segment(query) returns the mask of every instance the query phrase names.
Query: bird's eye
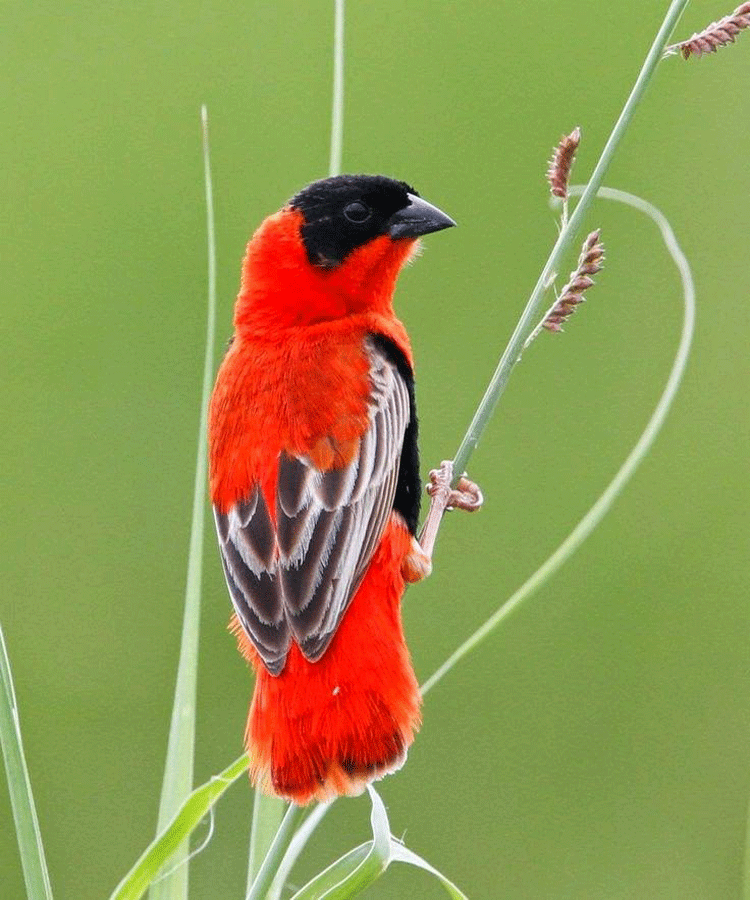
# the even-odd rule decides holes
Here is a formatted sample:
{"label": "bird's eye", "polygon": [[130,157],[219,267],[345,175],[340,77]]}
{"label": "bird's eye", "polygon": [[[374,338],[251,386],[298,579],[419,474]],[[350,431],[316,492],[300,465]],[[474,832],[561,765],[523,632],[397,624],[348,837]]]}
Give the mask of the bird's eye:
{"label": "bird's eye", "polygon": [[343,211],[345,218],[351,222],[357,224],[361,224],[369,220],[372,214],[371,210],[365,203],[358,201],[354,201],[346,206]]}

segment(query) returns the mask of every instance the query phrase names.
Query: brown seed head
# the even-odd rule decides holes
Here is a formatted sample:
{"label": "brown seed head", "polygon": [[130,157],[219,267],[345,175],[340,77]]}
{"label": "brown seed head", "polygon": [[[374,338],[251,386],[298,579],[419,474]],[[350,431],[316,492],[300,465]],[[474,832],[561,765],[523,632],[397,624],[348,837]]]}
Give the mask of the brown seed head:
{"label": "brown seed head", "polygon": [[563,199],[567,199],[567,191],[570,173],[573,164],[576,151],[580,143],[581,136],[580,127],[576,127],[572,133],[562,137],[551,157],[546,175],[552,195]]}
{"label": "brown seed head", "polygon": [[701,32],[694,35],[686,41],[666,47],[664,56],[680,52],[685,60],[691,57],[716,52],[718,48],[734,42],[737,34],[750,26],[750,2],[745,2],[731,14],[718,21],[713,23]]}
{"label": "brown seed head", "polygon": [[597,230],[588,235],[584,242],[576,270],[571,273],[569,282],[565,285],[557,302],[543,322],[543,327],[550,331],[557,332],[562,331],[562,325],[572,314],[578,305],[584,301],[583,293],[595,283],[591,276],[602,270],[604,258],[604,245],[599,241],[601,231]]}

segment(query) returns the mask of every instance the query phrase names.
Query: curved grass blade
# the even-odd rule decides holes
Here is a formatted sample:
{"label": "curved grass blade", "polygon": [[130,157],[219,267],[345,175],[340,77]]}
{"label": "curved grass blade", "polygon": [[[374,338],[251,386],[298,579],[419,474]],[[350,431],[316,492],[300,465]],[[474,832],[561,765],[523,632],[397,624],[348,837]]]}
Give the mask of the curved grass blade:
{"label": "curved grass blade", "polygon": [[7,653],[2,627],[0,627],[0,742],[4,758],[9,792],[17,839],[28,900],[52,900],[52,893],[38,820],[34,803],[29,774],[23,749],[19,718],[9,659]]}
{"label": "curved grass blade", "polygon": [[247,756],[243,755],[220,773],[192,792],[170,823],[147,848],[133,867],[122,880],[111,896],[109,900],[139,900],[158,875],[160,870],[197,827],[213,806],[233,783],[246,771],[248,764]]}
{"label": "curved grass blade", "polygon": [[[683,288],[683,317],[680,338],[672,366],[663,391],[643,432],[609,485],[562,543],[495,613],[461,645],[422,685],[421,690],[423,696],[433,687],[465,656],[479,645],[504,620],[560,568],[594,530],[622,491],[653,444],[671,407],[683,377],[689,358],[695,326],[695,288],[689,264],[666,217],[653,205],[635,195],[609,188],[599,188],[598,196],[627,204],[648,215],[659,228],[667,249],[679,273]],[[570,186],[569,193],[580,195],[585,189],[581,186]]]}
{"label": "curved grass blade", "polygon": [[455,900],[468,900],[467,896],[451,881],[417,854],[409,849],[394,838],[391,838],[391,857],[393,862],[400,862],[409,864],[416,867],[421,868],[430,873],[438,879],[445,888],[448,894]]}
{"label": "curved grass blade", "polygon": [[391,859],[391,840],[390,827],[383,802],[372,786],[368,786],[372,805],[371,814],[371,824],[373,832],[373,839],[351,850],[314,878],[293,896],[292,900],[345,900],[358,894],[380,877],[387,867]]}
{"label": "curved grass blade", "polygon": [[[330,900],[335,897],[352,897],[371,884],[381,874],[380,870],[372,877],[363,876],[361,880],[354,877],[366,863],[371,854],[373,842],[367,841],[345,854],[316,876],[294,895],[290,900]],[[341,889],[343,893],[330,893]]]}

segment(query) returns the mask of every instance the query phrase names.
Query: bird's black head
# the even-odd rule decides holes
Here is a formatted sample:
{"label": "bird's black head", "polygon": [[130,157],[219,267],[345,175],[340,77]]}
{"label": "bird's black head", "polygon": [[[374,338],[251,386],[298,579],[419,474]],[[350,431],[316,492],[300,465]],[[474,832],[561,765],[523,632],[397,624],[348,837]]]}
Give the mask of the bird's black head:
{"label": "bird's black head", "polygon": [[291,199],[290,206],[302,213],[304,221],[301,228],[301,236],[309,261],[316,266],[334,268],[343,262],[348,254],[375,238],[386,235],[393,239],[412,238],[455,225],[454,221],[439,209],[421,199],[416,191],[408,184],[382,176],[364,175],[341,175],[312,183]]}

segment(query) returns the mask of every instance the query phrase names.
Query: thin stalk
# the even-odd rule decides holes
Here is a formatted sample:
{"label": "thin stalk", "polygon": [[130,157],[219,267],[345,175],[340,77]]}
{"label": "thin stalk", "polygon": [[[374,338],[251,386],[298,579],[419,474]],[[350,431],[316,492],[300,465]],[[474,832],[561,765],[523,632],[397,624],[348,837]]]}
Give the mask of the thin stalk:
{"label": "thin stalk", "polygon": [[[197,681],[206,485],[207,481],[207,410],[213,378],[216,306],[216,268],[215,235],[207,108],[201,108],[202,136],[207,227],[208,284],[207,320],[202,395],[198,435],[192,518],[180,655],[157,826],[157,834],[165,829],[192,791],[193,783]],[[174,869],[171,874],[152,887],[150,894],[152,900],[186,900],[188,893],[188,867],[187,863]],[[176,863],[186,861],[189,842],[185,841],[176,853]]]}
{"label": "thin stalk", "polygon": [[536,323],[543,297],[571,243],[579,231],[582,221],[602,183],[605,174],[615,152],[651,80],[672,32],[690,0],[673,0],[648,54],[633,88],[603,150],[599,160],[584,191],[570,218],[562,229],[482,399],[454,458],[454,486],[461,476],[489,421],[506,386],[513,368],[519,360],[526,337]]}
{"label": "thin stalk", "polygon": [[286,802],[277,797],[267,795],[262,792],[260,788],[255,788],[248,858],[247,891],[249,893],[283,819],[286,809]]}
{"label": "thin stalk", "polygon": [[246,896],[246,900],[265,900],[280,864],[294,835],[295,830],[304,813],[305,808],[290,803],[253,883]]}
{"label": "thin stalk", "polygon": [[[688,361],[695,325],[695,288],[689,264],[666,218],[656,207],[639,197],[616,189],[600,188],[598,196],[628,204],[649,216],[659,227],[664,241],[681,277],[684,297],[684,308],[681,334],[676,354],[665,387],[641,436],[612,480],[594,504],[560,545],[515,593],[430,676],[421,687],[423,696],[433,687],[464,657],[475,648],[504,620],[560,568],[597,526],[632,476],[652,445],[662,426],[680,385]],[[569,189],[572,194],[580,194],[585,188],[574,186]]]}
{"label": "thin stalk", "polygon": [[333,84],[329,176],[334,176],[341,173],[342,161],[343,134],[344,80],[344,35],[345,13],[345,0],[334,0],[335,12],[333,66]]}
{"label": "thin stalk", "polygon": [[24,753],[18,712],[11,670],[2,629],[0,626],[0,743],[5,764],[9,793],[27,896],[28,900],[52,900],[52,893],[30,779]]}
{"label": "thin stalk", "polygon": [[320,803],[314,808],[294,835],[282,860],[279,865],[268,894],[268,900],[280,900],[288,878],[294,865],[304,849],[309,839],[331,806],[333,801]]}

